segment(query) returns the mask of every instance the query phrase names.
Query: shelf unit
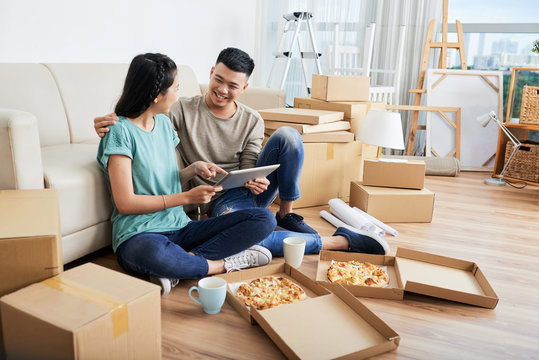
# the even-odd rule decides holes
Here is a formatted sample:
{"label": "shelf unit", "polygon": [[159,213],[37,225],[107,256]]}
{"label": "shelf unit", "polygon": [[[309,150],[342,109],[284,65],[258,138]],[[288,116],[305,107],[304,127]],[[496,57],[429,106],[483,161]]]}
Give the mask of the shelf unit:
{"label": "shelf unit", "polygon": [[[512,105],[513,100],[515,76],[516,71],[539,71],[539,69],[533,68],[513,68],[512,72],[507,109],[507,115],[504,124],[508,129],[512,133],[521,141],[529,139],[529,131],[536,130],[534,131],[539,131],[539,124],[529,124],[511,123],[510,120],[512,113],[510,110]],[[509,139],[501,129],[499,129],[498,141],[493,173],[494,177],[499,177],[499,175],[503,169],[504,165],[506,146],[507,142]],[[539,186],[539,183],[532,182],[520,179],[514,178],[504,175],[504,178],[511,181],[515,181],[524,182],[530,185]]]}

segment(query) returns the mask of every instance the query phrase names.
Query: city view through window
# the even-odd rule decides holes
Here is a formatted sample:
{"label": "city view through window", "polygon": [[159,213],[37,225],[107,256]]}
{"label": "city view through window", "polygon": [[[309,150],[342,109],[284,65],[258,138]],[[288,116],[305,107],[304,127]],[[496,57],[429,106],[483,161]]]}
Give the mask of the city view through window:
{"label": "city view through window", "polygon": [[[448,41],[457,41],[454,24],[458,19],[463,25],[466,60],[468,69],[483,70],[502,70],[504,75],[504,117],[507,110],[507,102],[512,68],[516,67],[527,68],[539,68],[539,54],[532,51],[535,41],[539,39],[537,15],[538,5],[536,0],[515,0],[510,2],[499,0],[492,0],[488,2],[464,0],[449,0],[448,20],[450,25],[448,37]],[[459,53],[454,50],[448,52],[448,68],[460,68]],[[531,72],[526,81],[531,85],[539,85],[539,72]],[[511,117],[518,117],[518,109],[514,109]],[[521,94],[515,94],[515,102],[519,103]]]}

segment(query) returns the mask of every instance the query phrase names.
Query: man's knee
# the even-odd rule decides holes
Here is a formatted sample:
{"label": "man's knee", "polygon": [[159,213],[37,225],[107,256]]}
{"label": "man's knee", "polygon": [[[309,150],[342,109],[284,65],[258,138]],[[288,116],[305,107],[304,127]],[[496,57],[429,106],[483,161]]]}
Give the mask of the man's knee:
{"label": "man's knee", "polygon": [[283,140],[290,143],[295,143],[299,141],[301,144],[301,135],[297,129],[288,126],[284,126],[277,129],[272,136],[277,136],[281,138]]}
{"label": "man's knee", "polygon": [[281,142],[291,147],[299,149],[303,149],[303,142],[299,131],[291,127],[285,126],[277,129],[271,136],[278,137]]}

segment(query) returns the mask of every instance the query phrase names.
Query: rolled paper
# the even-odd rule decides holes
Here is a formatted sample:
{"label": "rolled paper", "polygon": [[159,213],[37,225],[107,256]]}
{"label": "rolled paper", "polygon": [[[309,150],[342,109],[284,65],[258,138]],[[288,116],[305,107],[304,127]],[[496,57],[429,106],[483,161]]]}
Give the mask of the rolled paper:
{"label": "rolled paper", "polygon": [[350,206],[340,199],[331,199],[328,203],[330,207],[330,211],[344,222],[348,224],[357,229],[375,232],[375,224],[373,223],[367,218],[353,210]]}
{"label": "rolled paper", "polygon": [[325,210],[321,210],[323,211],[320,211],[320,216],[331,224],[337,228],[339,227],[343,227],[355,232],[357,229],[343,222],[339,219]]}
{"label": "rolled paper", "polygon": [[359,213],[368,219],[377,226],[384,230],[388,233],[394,236],[398,236],[398,231],[392,228],[391,227],[372,216],[368,214],[360,209],[356,207],[353,207],[353,210]]}

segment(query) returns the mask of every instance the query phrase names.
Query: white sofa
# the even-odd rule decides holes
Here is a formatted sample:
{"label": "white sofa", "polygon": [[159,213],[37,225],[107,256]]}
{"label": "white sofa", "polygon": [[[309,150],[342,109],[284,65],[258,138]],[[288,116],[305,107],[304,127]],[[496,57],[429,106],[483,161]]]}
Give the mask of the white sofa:
{"label": "white sofa", "polygon": [[[128,64],[78,64],[0,63],[0,189],[27,189],[58,188],[62,234],[63,262],[67,263],[109,245],[111,241],[111,226],[109,220],[111,212],[110,196],[102,174],[96,162],[96,153],[99,140],[93,129],[93,117],[111,112],[120,94]],[[249,88],[238,100],[255,109],[285,106],[285,96],[282,91],[260,88]],[[191,68],[179,65],[180,96],[198,95],[207,88],[199,84]]]}

